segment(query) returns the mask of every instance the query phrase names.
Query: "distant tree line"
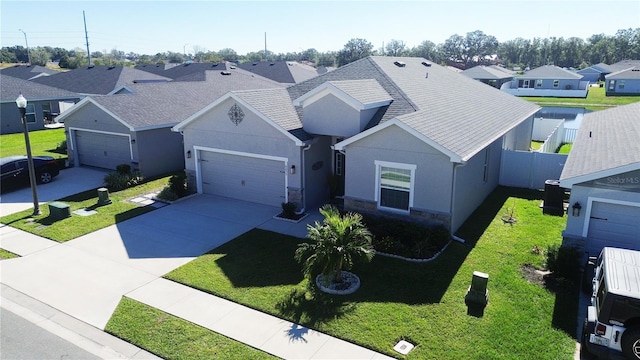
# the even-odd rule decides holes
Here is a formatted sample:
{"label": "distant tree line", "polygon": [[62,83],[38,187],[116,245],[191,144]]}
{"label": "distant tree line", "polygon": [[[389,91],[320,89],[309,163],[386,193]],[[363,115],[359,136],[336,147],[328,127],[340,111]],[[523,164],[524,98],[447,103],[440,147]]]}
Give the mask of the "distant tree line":
{"label": "distant tree line", "polygon": [[[191,53],[166,52],[149,55],[113,50],[91,52],[91,63],[95,65],[126,65],[131,66],[143,64],[197,62],[216,62],[227,61],[238,62],[271,61],[306,61],[319,66],[331,67],[340,66],[371,55],[423,57],[440,64],[465,69],[478,65],[500,64],[510,67],[536,67],[547,64],[581,69],[602,62],[609,64],[628,59],[640,59],[640,28],[618,30],[615,35],[596,34],[585,40],[575,37],[567,38],[559,37],[526,39],[518,38],[501,43],[493,36],[478,30],[463,35],[454,34],[439,45],[427,40],[417,46],[409,48],[404,41],[393,39],[376,50],[366,39],[355,38],[348,41],[341,50],[336,51],[320,52],[312,48],[298,52],[292,52],[276,54],[270,51],[256,51],[241,55],[230,48],[212,51],[196,46]],[[50,61],[58,61],[60,67],[71,69],[88,65],[87,53],[80,48],[69,50],[57,47],[53,48],[48,46],[31,48],[27,55],[27,49],[21,46],[13,46],[0,48],[0,63],[29,63],[29,54],[32,65],[44,65]]]}

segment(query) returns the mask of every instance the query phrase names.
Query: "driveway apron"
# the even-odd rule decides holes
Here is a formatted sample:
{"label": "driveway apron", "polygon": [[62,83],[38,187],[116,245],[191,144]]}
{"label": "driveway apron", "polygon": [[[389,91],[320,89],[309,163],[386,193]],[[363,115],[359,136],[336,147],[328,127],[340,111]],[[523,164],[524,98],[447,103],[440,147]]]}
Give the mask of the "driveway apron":
{"label": "driveway apron", "polygon": [[279,212],[278,208],[205,195],[198,195],[64,243],[44,248],[27,256],[0,262],[0,278],[3,283],[15,289],[96,327],[103,329],[123,295],[149,283],[153,280],[269,220]]}

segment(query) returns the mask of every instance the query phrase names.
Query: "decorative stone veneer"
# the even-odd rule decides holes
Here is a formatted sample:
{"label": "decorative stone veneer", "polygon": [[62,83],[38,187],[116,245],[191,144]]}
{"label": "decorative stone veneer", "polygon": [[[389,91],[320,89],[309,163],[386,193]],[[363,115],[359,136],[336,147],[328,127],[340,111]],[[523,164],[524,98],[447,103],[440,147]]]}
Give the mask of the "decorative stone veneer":
{"label": "decorative stone veneer", "polygon": [[442,226],[449,230],[451,226],[451,216],[445,213],[433,212],[423,209],[412,208],[408,216],[406,215],[389,212],[380,211],[377,207],[377,203],[373,201],[370,201],[345,197],[344,200],[344,209],[350,211],[354,211],[374,215],[400,219],[407,220],[407,219],[430,226]]}
{"label": "decorative stone veneer", "polygon": [[186,176],[187,191],[190,193],[196,193],[197,191],[197,187],[196,174],[195,170],[185,170]]}
{"label": "decorative stone veneer", "polygon": [[297,209],[301,209],[302,208],[303,200],[303,193],[301,189],[289,187],[287,190],[288,194],[288,202],[294,203],[297,205]]}

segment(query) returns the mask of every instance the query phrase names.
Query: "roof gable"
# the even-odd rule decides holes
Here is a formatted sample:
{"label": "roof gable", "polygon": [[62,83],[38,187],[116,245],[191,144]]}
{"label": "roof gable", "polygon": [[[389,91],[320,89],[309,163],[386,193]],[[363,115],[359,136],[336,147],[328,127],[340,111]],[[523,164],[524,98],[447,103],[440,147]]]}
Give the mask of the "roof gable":
{"label": "roof gable", "polygon": [[280,83],[289,84],[295,84],[312,78],[318,76],[318,72],[313,67],[295,62],[287,61],[276,61],[274,62],[263,61],[249,62],[237,65],[242,69],[270,79]]}
{"label": "roof gable", "polygon": [[462,71],[462,74],[474,79],[486,79],[493,80],[510,79],[514,77],[514,75],[508,73],[488,66],[479,65],[466,70]]}
{"label": "roof gable", "polygon": [[522,78],[527,79],[531,78],[542,79],[581,79],[583,76],[574,72],[564,69],[554,65],[544,65],[526,72],[525,74],[516,76],[518,78]]}
{"label": "roof gable", "polygon": [[636,67],[633,67],[619,71],[606,75],[605,74],[605,79],[609,80],[610,79],[615,79],[613,80],[622,79],[640,79],[640,66]]}
{"label": "roof gable", "polygon": [[0,74],[16,77],[21,79],[28,80],[44,75],[45,76],[57,74],[60,72],[58,71],[37,65],[16,65],[1,69],[0,70]]}
{"label": "roof gable", "polygon": [[640,123],[637,116],[640,112],[640,102],[632,104],[585,114],[571,151],[568,157],[560,177],[561,186],[569,188],[575,184],[629,171],[640,169]]}
{"label": "roof gable", "polygon": [[312,103],[329,94],[334,95],[350,106],[357,110],[364,110],[389,105],[393,99],[380,85],[375,79],[366,79],[364,80],[356,80],[328,81],[293,101],[294,106],[304,106]]}

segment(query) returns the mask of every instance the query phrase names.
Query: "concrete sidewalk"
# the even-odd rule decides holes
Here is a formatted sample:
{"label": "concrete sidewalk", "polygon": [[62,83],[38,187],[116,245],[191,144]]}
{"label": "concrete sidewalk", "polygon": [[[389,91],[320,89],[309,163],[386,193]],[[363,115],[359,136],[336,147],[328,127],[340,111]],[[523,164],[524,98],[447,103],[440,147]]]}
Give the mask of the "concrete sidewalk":
{"label": "concrete sidewalk", "polygon": [[0,282],[17,291],[48,305],[98,329],[103,330],[123,295],[137,300],[282,358],[309,359],[376,359],[391,358],[352,344],[161,278],[166,273],[256,227],[267,229],[295,236],[305,236],[307,222],[317,220],[320,213],[313,213],[302,222],[294,223],[272,219],[281,209],[256,204],[209,196],[196,196],[61,244],[6,226],[0,227],[0,247],[24,257],[0,261]]}

